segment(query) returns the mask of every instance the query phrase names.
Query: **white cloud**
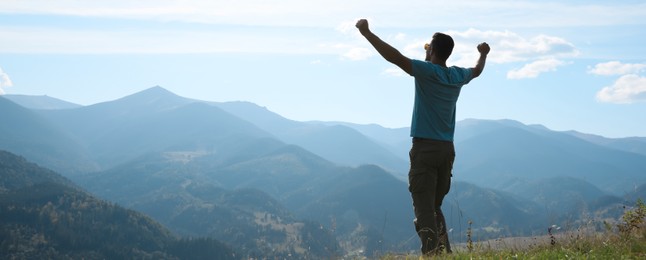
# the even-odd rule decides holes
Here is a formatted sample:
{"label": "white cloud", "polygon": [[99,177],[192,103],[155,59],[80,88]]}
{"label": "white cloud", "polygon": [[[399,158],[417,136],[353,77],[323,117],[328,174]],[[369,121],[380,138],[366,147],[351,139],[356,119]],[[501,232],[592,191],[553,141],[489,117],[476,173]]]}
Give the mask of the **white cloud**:
{"label": "white cloud", "polygon": [[13,84],[11,80],[7,74],[0,68],[0,95],[6,94],[5,93],[3,89],[5,89],[4,88],[13,86]]}
{"label": "white cloud", "polygon": [[[454,38],[456,44],[448,64],[466,67],[474,67],[479,56],[477,45],[482,42],[487,42],[492,49],[488,57],[488,62],[497,63],[514,63],[521,62],[526,63],[521,68],[507,72],[507,78],[512,79],[535,78],[544,72],[554,71],[559,67],[569,63],[563,59],[579,56],[579,50],[571,43],[563,38],[542,34],[529,37],[525,37],[510,31],[478,30],[473,28],[463,31],[451,31],[445,32]],[[395,46],[399,43],[405,47],[399,47],[404,55],[410,58],[422,59],[426,56],[422,47],[429,39],[414,38],[399,33],[394,35],[389,43]],[[342,55],[352,60],[360,60],[370,57],[369,52],[358,52],[358,48],[350,50]],[[386,70],[386,74],[393,75],[392,71]],[[344,48],[352,48],[349,44]],[[362,38],[361,43],[366,44]]]}
{"label": "white cloud", "polygon": [[[507,30],[503,31],[486,30],[485,31],[472,28],[464,31],[447,31],[446,33],[452,36],[455,42],[455,46],[452,54],[448,62],[450,64],[465,67],[471,67],[475,65],[479,55],[476,46],[482,42],[487,42],[491,47],[491,51],[488,57],[488,62],[501,64],[505,63],[524,62],[532,61],[525,65],[529,69],[538,66],[545,66],[550,64],[555,65],[555,60],[575,57],[579,55],[579,50],[570,42],[563,38],[542,34],[531,37],[524,37],[516,33]],[[407,41],[401,49],[402,53],[408,57],[412,58],[423,59],[425,56],[425,52],[422,48],[424,44],[429,42],[429,39],[421,39],[407,36],[403,37],[398,34],[394,38],[394,40],[405,40]]]}
{"label": "white cloud", "polygon": [[463,66],[467,63],[469,65],[474,65],[478,55],[476,49],[477,43],[486,42],[491,46],[491,50],[488,60],[489,62],[500,63],[523,62],[521,61],[563,57],[575,57],[580,53],[573,44],[562,38],[542,34],[528,38],[507,30],[505,31],[483,31],[474,29],[470,29],[462,32],[454,31],[447,32],[455,38],[456,45],[454,50],[454,54],[458,60],[456,63]]}
{"label": "white cloud", "polygon": [[622,63],[618,61],[611,61],[609,62],[596,64],[593,68],[589,69],[589,73],[593,74],[606,76],[617,75],[636,74],[642,72],[646,68],[646,64],[638,64],[640,63],[632,64],[628,64]]}
{"label": "white cloud", "polygon": [[605,87],[596,94],[597,101],[603,102],[621,104],[628,104],[641,101],[646,101],[646,78],[637,75],[646,69],[646,64],[636,63],[623,63],[619,61],[609,61],[611,62],[599,63],[589,69],[588,73],[605,76],[622,75],[619,79],[616,80],[612,86]]}
{"label": "white cloud", "polygon": [[629,74],[621,77],[611,86],[604,88],[598,92],[596,96],[598,101],[611,103],[626,104],[642,101],[646,101],[646,78],[633,74]]}
{"label": "white cloud", "polygon": [[507,78],[510,79],[535,78],[540,74],[544,72],[554,71],[558,67],[567,63],[556,59],[543,59],[545,60],[540,60],[527,64],[521,68],[517,70],[512,70],[507,73]]}

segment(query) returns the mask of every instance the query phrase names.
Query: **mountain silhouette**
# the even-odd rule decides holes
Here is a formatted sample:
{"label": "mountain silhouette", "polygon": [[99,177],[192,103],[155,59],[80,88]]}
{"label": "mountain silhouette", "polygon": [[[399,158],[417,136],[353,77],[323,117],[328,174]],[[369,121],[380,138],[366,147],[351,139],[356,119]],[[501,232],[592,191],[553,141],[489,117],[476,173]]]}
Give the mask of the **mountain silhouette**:
{"label": "mountain silhouette", "polygon": [[215,150],[220,145],[234,145],[232,137],[245,139],[271,136],[257,127],[218,108],[204,103],[180,97],[160,87],[154,87],[117,100],[84,107],[77,109],[42,111],[42,114],[63,129],[75,136],[89,151],[95,161],[104,169],[115,166],[152,151],[162,151],[170,149],[185,149]]}
{"label": "mountain silhouette", "polygon": [[456,151],[457,155],[454,170],[454,177],[458,180],[466,181],[486,187],[490,187],[504,190],[516,181],[520,182],[560,176],[571,177],[584,180],[611,194],[620,195],[629,190],[637,183],[644,183],[646,179],[643,171],[646,167],[646,157],[639,154],[627,152],[598,145],[564,133],[550,131],[540,127],[528,126],[510,120],[500,121],[481,121],[467,121],[468,125],[459,125],[461,140],[456,142]]}
{"label": "mountain silhouette", "polygon": [[600,145],[611,148],[628,152],[637,153],[637,154],[646,155],[646,137],[636,137],[614,138],[607,138],[602,136],[582,133],[575,131],[567,131],[566,133],[587,141]]}
{"label": "mountain silhouette", "polygon": [[300,146],[336,164],[355,167],[365,164],[374,164],[388,170],[403,179],[407,171],[408,163],[402,157],[395,154],[385,145],[378,141],[370,139],[357,130],[342,123],[304,122],[299,122],[287,119],[264,108],[248,102],[223,102],[225,103],[214,103],[219,107],[250,122],[271,133],[283,142]]}
{"label": "mountain silhouette", "polygon": [[[300,122],[287,119],[262,107],[246,102],[208,102],[180,97],[158,86],[120,99],[79,108],[50,110],[29,110],[5,99],[4,119],[13,124],[0,126],[0,136],[20,137],[0,139],[0,147],[19,153],[29,160],[53,169],[75,169],[61,172],[92,194],[148,215],[179,236],[206,236],[241,246],[242,254],[250,256],[269,255],[280,258],[292,255],[326,258],[333,255],[364,250],[366,256],[385,251],[418,250],[412,225],[413,212],[406,183],[407,153],[411,144],[407,128],[389,129],[378,126],[336,122]],[[539,125],[527,125],[511,120],[482,120],[470,119],[458,122],[455,142],[457,155],[453,175],[454,184],[443,206],[453,241],[464,241],[468,220],[479,238],[543,234],[546,226],[588,216],[610,219],[620,217],[622,206],[641,196],[641,184],[646,183],[643,171],[646,167],[640,138],[622,139],[603,138],[553,131]]]}

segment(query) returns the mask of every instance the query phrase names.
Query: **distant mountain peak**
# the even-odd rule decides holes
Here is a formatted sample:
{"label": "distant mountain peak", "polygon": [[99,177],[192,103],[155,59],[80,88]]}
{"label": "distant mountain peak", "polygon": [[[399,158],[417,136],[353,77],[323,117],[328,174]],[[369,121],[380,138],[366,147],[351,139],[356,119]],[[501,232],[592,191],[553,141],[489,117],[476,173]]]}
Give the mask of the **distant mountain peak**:
{"label": "distant mountain peak", "polygon": [[172,108],[188,104],[196,101],[186,98],[180,96],[159,86],[155,86],[144,90],[122,98],[117,100],[103,103],[101,104],[112,104],[120,107],[134,109],[138,110],[143,107],[155,108],[155,110]]}
{"label": "distant mountain peak", "polygon": [[160,86],[156,85],[156,86],[151,87],[142,91],[141,91],[126,97],[139,96],[154,96],[161,97],[166,96],[181,97],[174,93]]}

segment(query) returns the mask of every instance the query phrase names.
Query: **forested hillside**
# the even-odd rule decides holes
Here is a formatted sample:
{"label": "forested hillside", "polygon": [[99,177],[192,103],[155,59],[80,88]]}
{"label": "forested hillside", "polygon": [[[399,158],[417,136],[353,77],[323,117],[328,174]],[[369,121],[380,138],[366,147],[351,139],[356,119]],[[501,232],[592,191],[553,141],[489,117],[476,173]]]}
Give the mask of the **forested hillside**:
{"label": "forested hillside", "polygon": [[25,159],[0,150],[0,228],[0,258],[5,259],[238,259],[233,250],[219,241],[204,238],[191,240],[177,238],[165,228],[145,215],[96,198],[75,186],[68,180],[53,172],[28,162]]}

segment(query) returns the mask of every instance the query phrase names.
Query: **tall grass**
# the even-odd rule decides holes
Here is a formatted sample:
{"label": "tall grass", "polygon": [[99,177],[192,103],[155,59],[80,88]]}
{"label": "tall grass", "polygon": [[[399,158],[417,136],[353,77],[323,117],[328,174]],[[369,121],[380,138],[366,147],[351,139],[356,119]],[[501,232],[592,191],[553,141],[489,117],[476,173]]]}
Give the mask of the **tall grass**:
{"label": "tall grass", "polygon": [[597,231],[593,228],[582,227],[572,231],[565,231],[558,233],[554,226],[547,228],[547,234],[541,237],[523,238],[510,238],[491,241],[472,242],[462,246],[455,246],[454,253],[428,257],[424,257],[417,255],[398,255],[392,254],[386,255],[381,258],[385,260],[418,259],[646,259],[646,205],[639,199],[636,206],[627,210],[621,219],[615,224],[604,222],[605,230]]}

